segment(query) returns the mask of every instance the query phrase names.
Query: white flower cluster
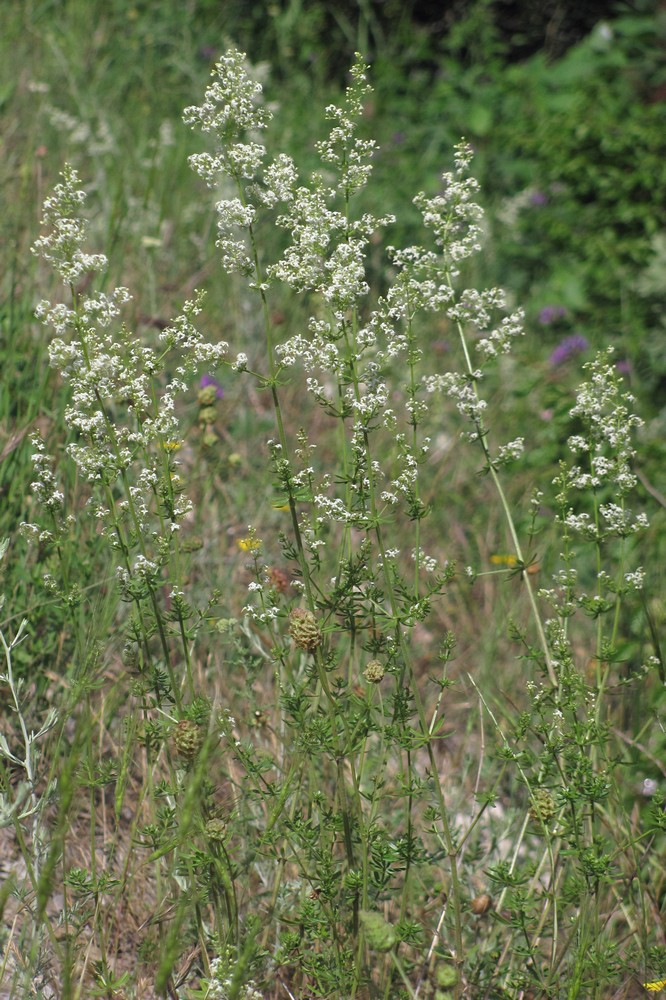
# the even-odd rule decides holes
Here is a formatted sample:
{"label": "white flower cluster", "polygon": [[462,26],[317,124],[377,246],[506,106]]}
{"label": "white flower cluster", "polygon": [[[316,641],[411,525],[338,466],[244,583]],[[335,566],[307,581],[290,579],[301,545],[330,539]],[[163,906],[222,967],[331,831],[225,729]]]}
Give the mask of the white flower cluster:
{"label": "white flower cluster", "polygon": [[308,323],[308,337],[297,333],[283,344],[276,347],[276,352],[285,366],[293,366],[298,363],[306,372],[311,372],[317,368],[336,375],[342,375],[344,368],[344,360],[341,356],[337,345],[332,339],[332,327],[329,322],[311,317]]}
{"label": "white flower cluster", "polygon": [[291,243],[286,249],[280,261],[269,268],[269,275],[275,280],[283,282],[295,291],[300,292],[310,289],[322,291],[326,288],[327,280],[326,263],[331,247],[348,226],[343,214],[328,207],[328,202],[334,195],[333,190],[325,188],[322,178],[315,176],[312,188],[298,187],[289,205],[289,212],[277,217],[277,224],[290,232]]}
{"label": "white flower cluster", "polygon": [[447,172],[442,177],[443,194],[428,199],[422,192],[414,199],[414,203],[422,213],[424,225],[433,230],[436,243],[441,249],[446,270],[452,279],[459,274],[459,265],[466,259],[481,249],[480,242],[481,228],[479,223],[483,216],[483,209],[473,200],[480,187],[474,178],[465,176],[473,154],[470,146],[464,142],[456,146],[456,168],[454,172]]}
{"label": "white flower cluster", "polygon": [[216,245],[222,250],[222,266],[228,272],[250,276],[255,273],[255,260],[245,235],[255,222],[257,206],[251,200],[270,207],[288,195],[296,179],[293,163],[287,156],[281,156],[265,170],[263,186],[259,181],[266,155],[266,147],[252,137],[266,127],[272,116],[262,102],[262,86],[248,76],[246,54],[232,48],[217,63],[212,73],[213,81],[206,90],[203,105],[185,108],[183,117],[186,124],[214,136],[216,148],[214,154],[206,152],[190,156],[189,163],[209,187],[216,187],[224,177],[231,178],[239,196],[220,200],[217,204],[219,238]]}
{"label": "white flower cluster", "polygon": [[[269,111],[261,103],[262,86],[250,79],[247,73],[245,53],[231,48],[216,64],[212,72],[214,82],[206,89],[203,105],[187,107],[182,115],[185,123],[197,127],[204,133],[214,133],[223,143],[218,154],[224,156],[228,147],[232,146],[245,133],[265,128],[272,117]],[[195,167],[202,160],[198,154],[189,160]]]}
{"label": "white flower cluster", "polygon": [[[420,564],[426,572],[435,572],[437,568],[437,559],[434,557],[426,554],[423,549],[419,549],[418,556]],[[411,556],[413,561],[416,561],[417,555],[416,550],[413,550]]]}
{"label": "white flower cluster", "polygon": [[565,481],[557,480],[565,489],[558,499],[567,503],[569,491],[613,493],[613,500],[598,505],[598,521],[594,521],[588,513],[576,513],[571,506],[562,517],[563,522],[571,531],[579,533],[590,539],[599,540],[612,536],[623,538],[649,527],[645,514],[634,515],[625,505],[625,497],[636,485],[636,477],[631,470],[631,461],[634,455],[632,432],[643,423],[629,408],[634,401],[629,393],[622,392],[621,381],[616,369],[611,363],[612,348],[584,367],[590,372],[590,379],[579,387],[576,402],[570,412],[571,417],[583,423],[586,432],[570,436],[568,440],[569,449],[576,455],[586,455],[588,468],[575,464],[567,471]]}
{"label": "white flower cluster", "polygon": [[345,314],[367,295],[369,290],[365,277],[365,250],[369,239],[377,229],[394,220],[391,216],[377,218],[367,214],[356,220],[348,219],[346,214],[329,207],[329,203],[335,196],[335,191],[325,186],[322,176],[314,175],[311,188],[300,187],[296,189],[286,212],[277,217],[277,224],[290,232],[291,243],[285,250],[281,259],[267,270],[273,280],[281,281],[297,292],[309,290],[319,293],[330,306],[338,322],[344,321]]}
{"label": "white flower cluster", "polygon": [[280,614],[280,610],[277,606],[271,605],[264,606],[263,610],[259,610],[253,605],[248,605],[243,607],[242,612],[243,615],[260,624],[265,625],[272,621],[276,620]]}
{"label": "white flower cluster", "polygon": [[443,391],[454,401],[458,410],[463,417],[474,424],[477,430],[473,432],[472,437],[478,436],[478,430],[482,423],[484,413],[487,407],[486,401],[480,398],[476,389],[475,381],[483,376],[481,371],[474,371],[471,375],[455,372],[448,372],[440,375],[428,376],[424,379],[425,386],[428,392]]}
{"label": "white flower cluster", "polygon": [[342,499],[338,498],[330,498],[323,494],[317,494],[314,499],[317,506],[321,513],[320,520],[322,524],[326,520],[350,524],[354,524],[358,523],[358,517],[351,511],[346,508]]}
{"label": "white flower cluster", "polygon": [[629,572],[625,573],[624,578],[625,585],[632,590],[641,590],[644,585],[646,575],[643,567],[639,567],[633,572]]}
{"label": "white flower cluster", "polygon": [[513,339],[524,334],[523,322],[525,313],[522,309],[518,309],[508,316],[504,317],[497,328],[490,333],[488,337],[480,339],[475,345],[476,349],[487,359],[494,358],[501,354],[507,354],[512,349]]}
{"label": "white flower cluster", "polygon": [[[221,958],[214,958],[210,964],[210,978],[207,982],[205,996],[211,1000],[228,1000],[233,983],[232,978],[229,974],[229,962]],[[239,993],[236,988],[234,994],[240,1000],[262,1000],[262,994],[254,988],[254,983],[250,981],[241,988]]]}
{"label": "white flower cluster", "polygon": [[454,299],[454,291],[447,276],[443,272],[441,259],[433,252],[414,246],[399,250],[389,246],[387,251],[392,262],[399,271],[387,293],[385,300],[381,300],[372,321],[384,334],[387,355],[390,357],[407,348],[407,338],[399,334],[395,328],[402,322],[410,323],[419,310],[440,312]]}
{"label": "white flower cluster", "polygon": [[[523,334],[524,310],[518,309],[496,322],[494,314],[506,308],[506,294],[500,287],[481,290],[470,288],[456,293],[452,283],[458,275],[460,262],[479,250],[480,221],[484,212],[472,199],[478,189],[477,181],[466,176],[472,157],[471,147],[462,142],[456,149],[455,171],[443,176],[444,194],[430,199],[421,194],[414,201],[422,213],[425,226],[432,229],[442,252],[438,255],[415,246],[399,252],[390,247],[391,258],[400,271],[397,278],[368,325],[378,341],[380,332],[388,346],[380,355],[390,358],[405,350],[412,363],[420,358],[420,352],[411,345],[407,336],[391,333],[400,321],[409,324],[419,309],[444,310],[448,319],[457,326],[464,346],[466,371],[423,376],[422,384],[428,394],[441,390],[452,399],[461,415],[474,429],[461,432],[471,442],[487,439],[484,416],[487,404],[479,395],[477,385],[483,376],[483,366],[511,350],[514,340]],[[523,453],[524,441],[519,438],[500,447],[491,464],[494,469],[515,460]],[[467,331],[477,334],[491,328],[493,322],[498,323],[488,335],[477,340],[475,346],[481,358],[481,368],[474,368],[466,343]],[[417,424],[423,419],[426,403],[413,397],[405,406]]]}
{"label": "white flower cluster", "polygon": [[519,437],[499,447],[497,457],[494,461],[497,466],[509,464],[510,462],[518,460],[524,452],[524,438]]}
{"label": "white flower cluster", "polygon": [[[179,441],[179,428],[175,410],[175,396],[186,388],[185,378],[202,365],[218,367],[228,345],[206,343],[193,324],[203,302],[200,293],[184,305],[182,314],[161,333],[159,348],[144,345],[128,328],[112,329],[130,295],[122,286],[107,293],[73,294],[73,306],[43,301],[37,306],[37,316],[56,333],[49,345],[50,362],[70,389],[70,400],[65,412],[65,421],[76,438],[66,449],[84,478],[95,487],[87,505],[88,514],[99,520],[113,547],[122,551],[123,568],[119,571],[120,589],[130,597],[155,584],[168,549],[168,537],[175,533],[192,506],[185,496],[172,454]],[[69,287],[86,273],[107,266],[105,257],[84,252],[86,225],[81,216],[86,198],[75,170],[67,165],[53,195],[45,202],[44,223],[49,229],[33,246],[33,251],[52,264]],[[33,489],[43,508],[54,518],[65,501],[52,473],[53,460],[45,455],[43,444],[36,439],[33,463],[37,474]],[[142,551],[132,564],[132,550],[137,547]],[[146,554],[145,545],[155,547],[153,554]]]}
{"label": "white flower cluster", "polygon": [[563,668],[571,665],[573,661],[573,653],[570,640],[569,640],[566,629],[558,618],[545,621],[544,626],[549,648],[552,655],[552,666],[557,676],[560,676]]}
{"label": "white flower cluster", "polygon": [[493,311],[504,308],[506,304],[505,292],[501,289],[495,287],[479,291],[475,289],[466,289],[461,292],[455,304],[447,310],[447,316],[455,322],[472,325],[477,331],[485,330],[491,325]]}
{"label": "white flower cluster", "polygon": [[[75,523],[73,514],[64,514],[65,496],[53,470],[55,460],[45,452],[45,446],[39,435],[35,434],[30,438],[34,451],[31,457],[36,478],[31,485],[32,491],[49,518],[49,528],[43,528],[36,524],[22,523],[21,528],[22,534],[42,544],[50,544],[66,536]],[[57,589],[55,584],[45,580],[50,589]]]}
{"label": "white flower cluster", "polygon": [[398,493],[408,496],[412,494],[418,478],[418,463],[416,459],[407,449],[403,449],[401,456],[403,469],[399,476],[393,480],[391,484]]}
{"label": "white flower cluster", "polygon": [[94,255],[83,252],[88,225],[80,216],[80,211],[85,199],[85,192],[77,187],[79,180],[75,170],[67,164],[62,174],[63,181],[54,187],[54,193],[44,202],[42,225],[50,231],[34,243],[32,252],[50,262],[64,283],[71,286],[80,280],[87,272],[103,270],[107,264],[106,256],[99,254]]}
{"label": "white flower cluster", "polygon": [[[390,287],[372,310],[368,308],[367,257],[377,229],[393,221],[392,217],[354,216],[349,201],[369,181],[375,144],[358,137],[358,124],[369,89],[360,56],[352,70],[352,81],[340,106],[328,106],[329,136],[315,146],[326,169],[314,173],[307,184],[300,181],[292,159],[282,154],[271,161],[256,138],[271,117],[261,102],[261,88],[247,77],[244,54],[231,50],[216,66],[202,106],[186,109],[185,122],[215,136],[215,151],[191,157],[192,167],[212,186],[230,178],[235,190],[217,204],[219,239],[224,267],[248,275],[262,294],[274,283],[280,282],[296,293],[308,293],[318,310],[306,326],[274,348],[279,368],[300,365],[306,374],[306,388],[327,414],[346,421],[353,472],[346,480],[344,499],[333,496],[323,482],[308,487],[317,507],[316,527],[330,521],[361,528],[371,522],[369,496],[385,506],[406,505],[412,517],[419,514],[418,466],[428,450],[413,438],[410,449],[398,443],[398,466],[385,473],[372,458],[367,436],[382,427],[395,436],[401,419],[415,432],[427,411],[427,393],[439,388],[451,396],[468,427],[470,440],[485,439],[483,420],[486,404],[476,390],[483,371],[471,365],[466,347],[466,371],[422,378],[414,373],[422,355],[413,323],[419,311],[441,311],[459,327],[469,326],[475,335],[486,333],[477,343],[480,366],[508,352],[522,329],[523,311],[496,318],[506,307],[506,295],[499,289],[454,291],[461,263],[480,249],[482,210],[475,201],[478,183],[468,175],[473,150],[464,142],[456,147],[453,172],[443,174],[441,192],[432,198],[420,193],[414,200],[439,250],[435,251],[416,246],[388,250],[393,272]],[[290,238],[279,259],[263,267],[255,242],[255,224],[266,209],[276,213],[272,219]],[[401,355],[410,373],[394,408],[385,371]],[[497,465],[515,460],[523,450],[522,438],[500,448]],[[305,519],[300,527],[312,553],[322,542]],[[239,356],[234,368],[245,368],[245,358]]]}
{"label": "white flower cluster", "polygon": [[346,199],[366,185],[372,169],[369,161],[376,147],[374,140],[363,140],[355,136],[356,127],[363,110],[363,100],[371,90],[366,80],[366,69],[358,52],[351,72],[353,84],[346,92],[344,106],[340,108],[332,104],[326,108],[326,118],[335,122],[327,140],[317,143],[316,147],[323,162],[335,167],[339,176],[338,189]]}
{"label": "white flower cluster", "polygon": [[32,461],[35,472],[38,476],[37,480],[31,484],[33,492],[43,508],[53,514],[61,510],[64,505],[64,494],[58,485],[53,469],[54,459],[45,453],[44,444],[38,436],[33,436],[31,442],[35,450],[32,456]]}

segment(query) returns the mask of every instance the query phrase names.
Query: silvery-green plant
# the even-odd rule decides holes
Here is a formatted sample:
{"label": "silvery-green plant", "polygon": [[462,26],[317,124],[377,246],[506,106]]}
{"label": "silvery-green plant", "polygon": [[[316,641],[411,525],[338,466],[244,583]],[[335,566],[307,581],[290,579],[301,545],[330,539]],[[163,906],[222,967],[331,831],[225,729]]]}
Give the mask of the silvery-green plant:
{"label": "silvery-green plant", "polygon": [[0,632],[6,671],[0,673],[0,682],[8,687],[11,697],[12,708],[16,716],[20,732],[21,749],[12,750],[5,735],[0,733],[0,754],[12,767],[21,771],[23,776],[16,785],[13,798],[4,792],[0,796],[0,826],[5,827],[13,825],[20,831],[26,821],[30,819],[29,850],[32,861],[30,872],[31,879],[36,887],[41,871],[41,867],[48,844],[48,836],[43,823],[43,814],[50,797],[49,789],[39,790],[39,742],[57,724],[58,712],[52,708],[38,731],[28,731],[24,699],[24,678],[15,678],[12,662],[14,651],[27,637],[28,620],[23,618],[13,638],[8,642],[4,633]]}
{"label": "silvery-green plant", "polygon": [[[42,948],[46,934],[46,923],[40,909],[40,880],[50,845],[50,835],[47,811],[54,798],[55,786],[48,779],[48,763],[42,751],[43,740],[59,721],[56,708],[49,709],[37,732],[29,726],[30,698],[27,693],[25,679],[15,675],[14,662],[15,651],[28,638],[28,619],[22,619],[13,637],[9,638],[0,629],[0,641],[2,648],[3,668],[0,672],[0,684],[9,690],[9,718],[15,718],[16,730],[9,737],[0,732],[0,757],[2,761],[2,791],[0,795],[0,829],[11,828],[23,858],[26,874],[22,880],[13,873],[7,887],[30,914],[30,930],[25,927],[21,944],[36,965],[40,965]],[[24,977],[18,969],[14,982],[24,989],[34,974],[30,967]],[[10,541],[5,539],[0,542],[0,561],[5,557]],[[0,595],[0,608],[4,607],[4,595]],[[3,910],[8,894],[3,892]]]}

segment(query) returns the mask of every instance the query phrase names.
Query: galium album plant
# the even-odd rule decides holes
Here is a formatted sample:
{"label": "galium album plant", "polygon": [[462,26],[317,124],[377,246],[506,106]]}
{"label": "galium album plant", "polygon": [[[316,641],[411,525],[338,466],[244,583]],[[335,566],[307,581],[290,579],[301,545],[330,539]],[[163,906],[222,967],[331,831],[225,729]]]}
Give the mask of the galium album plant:
{"label": "galium album plant", "polygon": [[[356,210],[371,175],[374,143],[360,136],[367,70],[358,57],[342,104],[325,109],[331,131],[317,147],[322,169],[303,181],[292,158],[261,143],[272,117],[241,53],[231,49],[217,64],[202,104],[185,109],[185,122],[205,134],[212,150],[191,156],[192,167],[217,194],[218,245],[223,269],[245,280],[262,319],[264,340],[228,358],[226,344],[209,344],[195,326],[204,308],[198,293],[152,345],[119,323],[129,291],[82,293],[80,280],[107,267],[104,257],[85,251],[84,195],[70,166],[43,212],[46,232],[35,246],[69,288],[69,304],[41,303],[37,313],[54,330],[50,360],[71,388],[68,455],[89,487],[84,510],[71,511],[43,442],[35,440],[36,493],[44,523],[25,526],[50,553],[46,585],[73,609],[84,599],[63,558],[72,517],[88,516],[114,557],[124,649],[128,746],[115,779],[117,807],[129,774],[146,761],[144,817],[135,825],[130,858],[115,876],[121,893],[133,858],[152,864],[167,919],[154,971],[159,994],[233,998],[262,996],[376,997],[555,996],[564,978],[583,996],[603,996],[628,970],[646,971],[659,900],[647,889],[652,843],[663,817],[657,806],[638,829],[627,811],[607,694],[622,684],[639,684],[653,665],[623,672],[617,655],[625,605],[644,582],[634,560],[634,539],[647,522],[627,506],[633,488],[631,431],[639,423],[608,355],[594,361],[570,414],[581,430],[569,439],[572,458],[557,473],[555,507],[562,562],[551,587],[536,588],[531,570],[545,508],[543,491],[531,497],[526,538],[506,485],[526,443],[497,440],[483,389],[523,332],[521,309],[509,310],[502,290],[465,288],[466,261],[481,249],[481,217],[470,147],[462,141],[436,196],[417,195],[428,246],[389,247],[385,289],[379,297],[369,285],[369,244],[393,221]],[[447,497],[428,488],[433,427],[457,419],[461,448],[473,448],[501,506],[511,551],[507,577],[516,577],[516,619],[509,627],[524,663],[526,699],[498,708],[470,675],[457,680],[479,694],[479,727],[491,727],[494,749],[474,737],[475,782],[445,775],[455,637],[446,631],[425,671],[419,666],[418,631],[457,576],[429,524]],[[210,373],[225,364],[271,398],[275,430],[265,445],[265,487],[286,525],[276,538],[252,524],[240,542],[251,578],[246,596],[219,618],[219,590],[203,605],[188,594],[188,500],[178,447],[182,442],[177,403],[198,368]],[[449,372],[434,372],[426,335],[432,314],[442,314],[459,340],[458,360]],[[203,643],[221,648],[230,705],[213,704],[197,654]],[[277,293],[298,296],[310,318],[286,332],[273,321],[272,302]],[[195,950],[200,985],[176,992],[185,944]],[[282,250],[271,256],[261,243],[268,225],[284,232]],[[95,980],[111,990],[113,957],[104,953]],[[617,882],[631,871],[646,872],[625,893]],[[258,685],[272,709],[252,708]],[[58,957],[74,967],[76,948]],[[469,585],[485,568],[469,567]]]}

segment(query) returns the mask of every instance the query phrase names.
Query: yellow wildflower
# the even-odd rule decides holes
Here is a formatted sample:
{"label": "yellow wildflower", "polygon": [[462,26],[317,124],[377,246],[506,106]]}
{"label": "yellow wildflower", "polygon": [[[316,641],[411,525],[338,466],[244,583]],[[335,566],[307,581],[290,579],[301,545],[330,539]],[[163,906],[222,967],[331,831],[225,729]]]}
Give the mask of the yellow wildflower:
{"label": "yellow wildflower", "polygon": [[252,552],[256,551],[260,548],[262,543],[261,540],[253,536],[248,536],[238,540],[237,543],[238,547],[244,552]]}
{"label": "yellow wildflower", "polygon": [[513,567],[517,565],[517,559],[515,555],[509,554],[494,554],[490,556],[490,562],[494,565],[498,565],[510,567]]}

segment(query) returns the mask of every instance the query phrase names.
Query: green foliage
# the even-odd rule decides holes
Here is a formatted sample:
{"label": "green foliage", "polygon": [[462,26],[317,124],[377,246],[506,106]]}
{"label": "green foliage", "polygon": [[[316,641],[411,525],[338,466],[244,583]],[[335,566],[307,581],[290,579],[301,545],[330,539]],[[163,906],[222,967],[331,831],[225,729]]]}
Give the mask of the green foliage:
{"label": "green foliage", "polygon": [[[517,63],[491,3],[472,3],[444,35],[412,26],[409,4],[224,5],[207,2],[102,5],[34,1],[8,16],[0,110],[8,147],[0,176],[10,196],[0,227],[11,249],[0,334],[9,391],[0,394],[0,528],[12,541],[3,547],[0,824],[13,872],[0,896],[7,921],[0,968],[12,995],[149,995],[258,1000],[279,983],[293,995],[339,998],[489,995],[604,996],[665,973],[659,934],[663,903],[663,601],[658,597],[663,539],[657,427],[665,228],[657,195],[664,181],[658,21],[640,12],[599,29],[557,61],[539,54]],[[200,94],[221,30],[250,41],[273,65],[253,68],[234,51],[217,67],[222,91],[186,114],[205,134],[194,140],[176,119]],[[547,356],[573,323],[604,348],[611,332],[641,400],[628,396],[611,356],[602,352],[580,372],[580,345],[556,364]],[[545,305],[565,308],[535,337],[521,338],[521,311],[487,281],[501,275],[527,300],[528,324]],[[60,285],[26,250],[38,235],[33,206],[48,197],[64,158],[75,160],[47,205],[38,248],[65,281]],[[441,177],[462,132],[472,140],[491,208],[483,224],[467,146],[456,147],[454,169]],[[343,94],[336,85],[356,49],[375,53],[373,97],[359,57]],[[189,177],[187,155],[193,162],[214,192]]]}
{"label": "green foliage", "polygon": [[[526,69],[512,66],[505,76],[509,105],[514,113],[500,129],[500,135],[508,141],[529,185],[529,200],[511,216],[506,209],[500,244],[515,288],[532,291],[537,303],[556,303],[567,308],[597,343],[620,341],[629,358],[647,375],[647,367],[641,359],[645,344],[658,337],[658,302],[652,295],[636,295],[636,285],[654,258],[654,240],[666,224],[663,211],[666,184],[664,139],[666,118],[663,102],[655,98],[661,71],[661,47],[657,21],[646,15],[623,18],[598,28],[554,66],[534,58],[529,65],[529,91],[525,86]],[[649,374],[649,387],[656,391],[664,374],[659,366]]]}

